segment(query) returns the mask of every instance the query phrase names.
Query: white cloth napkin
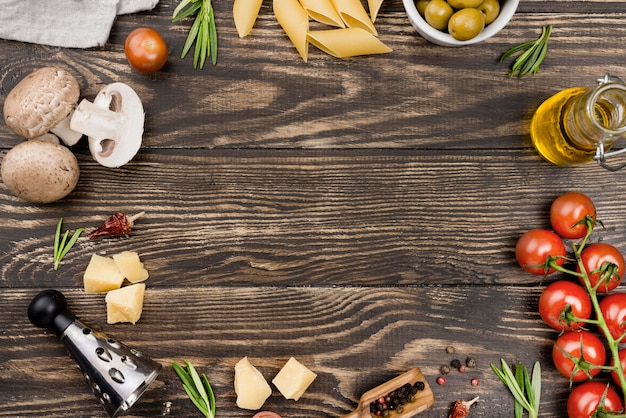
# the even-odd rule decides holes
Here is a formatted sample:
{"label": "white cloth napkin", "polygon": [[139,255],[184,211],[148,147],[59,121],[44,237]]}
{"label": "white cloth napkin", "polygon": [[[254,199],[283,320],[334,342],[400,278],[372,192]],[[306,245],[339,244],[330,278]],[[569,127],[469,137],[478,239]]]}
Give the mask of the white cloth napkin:
{"label": "white cloth napkin", "polygon": [[55,46],[73,48],[87,48],[105,45],[116,15],[132,13],[153,9],[157,4],[159,0],[0,0],[0,38],[11,40]]}

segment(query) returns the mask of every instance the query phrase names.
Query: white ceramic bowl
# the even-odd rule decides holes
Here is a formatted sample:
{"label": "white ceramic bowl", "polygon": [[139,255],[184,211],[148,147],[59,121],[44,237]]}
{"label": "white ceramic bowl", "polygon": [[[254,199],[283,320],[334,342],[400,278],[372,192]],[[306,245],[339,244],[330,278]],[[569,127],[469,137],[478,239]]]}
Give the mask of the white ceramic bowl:
{"label": "white ceramic bowl", "polygon": [[515,13],[519,4],[519,0],[500,0],[500,12],[497,18],[491,24],[487,25],[481,33],[472,39],[465,41],[460,41],[455,39],[446,32],[441,31],[431,27],[419,13],[416,7],[415,0],[403,0],[403,4],[409,19],[414,28],[426,39],[433,43],[444,46],[455,47],[473,44],[483,41],[493,36],[506,26]]}

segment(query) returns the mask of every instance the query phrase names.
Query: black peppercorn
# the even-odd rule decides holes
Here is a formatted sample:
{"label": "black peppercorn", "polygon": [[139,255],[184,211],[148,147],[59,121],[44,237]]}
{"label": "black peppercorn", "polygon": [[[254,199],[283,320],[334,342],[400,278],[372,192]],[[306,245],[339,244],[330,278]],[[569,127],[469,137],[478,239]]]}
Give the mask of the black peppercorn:
{"label": "black peppercorn", "polygon": [[456,359],[455,359],[450,362],[450,366],[456,369],[458,369],[461,365],[461,364],[460,360]]}
{"label": "black peppercorn", "polygon": [[477,367],[477,363],[476,359],[472,358],[473,357],[468,357],[466,360],[466,366],[470,368],[474,368]]}

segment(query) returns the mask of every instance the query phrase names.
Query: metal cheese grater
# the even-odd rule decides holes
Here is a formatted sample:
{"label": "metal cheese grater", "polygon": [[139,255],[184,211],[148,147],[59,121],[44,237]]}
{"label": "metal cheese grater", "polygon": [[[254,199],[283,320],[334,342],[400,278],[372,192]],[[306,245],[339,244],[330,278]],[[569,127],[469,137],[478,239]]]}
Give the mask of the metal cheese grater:
{"label": "metal cheese grater", "polygon": [[101,332],[94,331],[67,311],[67,302],[63,294],[55,290],[46,290],[39,293],[31,302],[28,308],[28,317],[36,327],[51,328],[65,345],[95,394],[111,417],[116,417],[128,411],[156,378],[162,366],[133,349],[109,337]]}

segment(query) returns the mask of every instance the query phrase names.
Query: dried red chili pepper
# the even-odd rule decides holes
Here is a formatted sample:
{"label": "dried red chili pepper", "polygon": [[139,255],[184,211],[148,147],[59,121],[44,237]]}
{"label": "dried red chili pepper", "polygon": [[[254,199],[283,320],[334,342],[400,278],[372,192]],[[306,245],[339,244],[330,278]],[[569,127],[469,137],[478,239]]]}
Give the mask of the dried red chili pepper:
{"label": "dried red chili pepper", "polygon": [[127,217],[123,212],[117,212],[112,215],[98,228],[89,234],[89,239],[93,239],[101,237],[109,236],[111,237],[127,235],[131,232],[135,220],[144,214],[146,212],[141,212],[131,217]]}
{"label": "dried red chili pepper", "polygon": [[477,397],[469,401],[456,401],[450,413],[449,418],[464,418],[469,416],[470,412],[470,408],[474,403],[478,401],[479,397]]}

